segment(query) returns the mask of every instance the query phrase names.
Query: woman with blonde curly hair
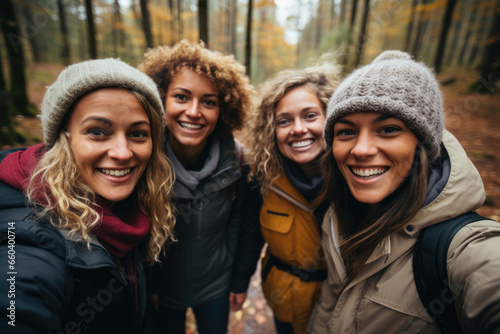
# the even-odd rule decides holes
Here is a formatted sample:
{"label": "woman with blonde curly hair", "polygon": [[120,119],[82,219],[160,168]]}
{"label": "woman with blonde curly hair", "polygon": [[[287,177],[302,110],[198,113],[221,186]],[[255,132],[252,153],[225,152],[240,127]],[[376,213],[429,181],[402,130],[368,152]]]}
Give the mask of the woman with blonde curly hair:
{"label": "woman with blonde curly hair", "polygon": [[173,239],[174,216],[170,198],[174,177],[172,167],[162,149],[165,115],[156,86],[146,75],[123,62],[113,59],[102,59],[83,62],[66,67],[47,91],[42,102],[41,118],[45,142],[22,151],[17,149],[0,153],[0,247],[2,254],[10,254],[10,262],[2,261],[3,271],[12,273],[10,284],[4,280],[0,286],[5,297],[15,287],[11,297],[1,299],[2,310],[15,326],[2,321],[2,332],[43,333],[69,331],[83,333],[138,333],[143,328],[147,305],[146,280],[143,263],[156,263],[166,242]]}
{"label": "woman with blonde curly hair", "polygon": [[167,129],[165,148],[167,155],[173,162],[176,175],[174,190],[178,212],[175,232],[179,242],[171,245],[154,275],[156,293],[152,296],[159,307],[156,325],[160,331],[168,328],[168,333],[185,333],[185,314],[188,307],[193,307],[199,333],[226,333],[229,310],[229,286],[238,238],[241,196],[236,196],[238,192],[237,184],[241,176],[239,147],[231,133],[242,126],[246,112],[250,109],[253,89],[244,73],[244,68],[233,57],[209,50],[202,44],[190,44],[184,40],[172,47],[161,46],[147,51],[140,68],[156,82],[166,111]]}
{"label": "woman with blonde curly hair", "polygon": [[239,309],[244,301],[250,278],[254,271],[263,245],[267,241],[268,247],[262,270],[262,287],[268,303],[274,312],[277,333],[304,333],[314,304],[319,298],[322,281],[326,278],[326,270],[320,243],[319,223],[326,208],[324,204],[316,204],[315,200],[323,184],[319,162],[325,148],[322,134],[327,103],[335,88],[339,70],[337,66],[325,62],[310,68],[283,71],[261,86],[262,99],[258,109],[251,119],[247,159],[249,167],[249,179],[251,183],[246,192],[242,227],[231,289],[231,305],[233,310]]}

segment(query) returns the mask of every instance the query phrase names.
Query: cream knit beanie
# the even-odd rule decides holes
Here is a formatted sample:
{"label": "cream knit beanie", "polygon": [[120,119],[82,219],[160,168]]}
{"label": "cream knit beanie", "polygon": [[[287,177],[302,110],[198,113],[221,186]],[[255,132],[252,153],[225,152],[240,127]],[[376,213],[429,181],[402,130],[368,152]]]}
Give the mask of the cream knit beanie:
{"label": "cream knit beanie", "polygon": [[41,119],[45,144],[50,146],[54,144],[59,135],[61,124],[72,105],[80,98],[86,94],[100,88],[121,88],[137,92],[144,96],[154,109],[165,120],[165,114],[158,90],[154,82],[145,74],[122,61],[117,59],[108,58],[104,59],[90,60],[71,65],[66,68],[61,72],[56,80],[48,89],[43,99],[41,110]]}
{"label": "cream knit beanie", "polygon": [[324,129],[325,142],[328,147],[332,146],[334,125],[338,119],[350,114],[358,112],[376,112],[390,115],[404,121],[426,148],[430,162],[440,155],[440,146],[444,124],[444,115],[440,88],[433,71],[421,63],[414,61],[409,54],[399,51],[384,51],[373,62],[356,70],[341,83],[330,99],[327,110],[327,117]]}

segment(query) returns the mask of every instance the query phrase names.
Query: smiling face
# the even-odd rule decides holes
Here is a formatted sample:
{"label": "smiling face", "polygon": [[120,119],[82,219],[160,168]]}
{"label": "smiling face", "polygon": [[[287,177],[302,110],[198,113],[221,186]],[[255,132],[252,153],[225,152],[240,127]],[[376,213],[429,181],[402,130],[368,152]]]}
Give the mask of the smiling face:
{"label": "smiling face", "polygon": [[147,114],[142,106],[132,93],[122,89],[107,88],[97,90],[86,95],[78,101],[68,120],[67,129],[70,135],[71,145],[76,165],[82,181],[107,201],[110,206],[115,202],[123,200],[130,196],[146,167],[152,152],[151,128]]}
{"label": "smiling face", "polygon": [[394,192],[402,183],[411,170],[418,141],[414,133],[410,131],[403,121],[380,113],[354,113],[339,119],[334,126],[334,134],[332,146],[333,155],[343,176],[346,181],[353,196],[361,203],[373,204],[378,203]]}
{"label": "smiling face", "polygon": [[319,167],[315,160],[323,150],[323,128],[325,121],[324,111],[321,103],[313,90],[304,85],[293,89],[286,94],[277,104],[275,117],[276,127],[276,138],[279,151],[287,158],[297,163],[304,172],[309,176],[317,174]]}
{"label": "smiling face", "polygon": [[220,111],[219,100],[219,92],[208,79],[190,69],[184,69],[177,73],[167,88],[165,103],[167,125],[169,132],[169,139],[172,146],[177,155],[188,155],[196,159],[202,152],[208,137],[214,130],[216,126]]}

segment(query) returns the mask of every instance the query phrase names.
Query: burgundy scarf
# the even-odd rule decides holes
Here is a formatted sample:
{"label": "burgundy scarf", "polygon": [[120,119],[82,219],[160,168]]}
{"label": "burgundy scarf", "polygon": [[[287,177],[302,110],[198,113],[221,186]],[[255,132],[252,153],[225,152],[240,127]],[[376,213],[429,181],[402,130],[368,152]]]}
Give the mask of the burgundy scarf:
{"label": "burgundy scarf", "polygon": [[[117,202],[116,207],[124,210],[119,212],[120,218],[99,198],[98,202],[98,206],[94,207],[101,217],[101,221],[93,231],[103,245],[111,255],[121,258],[138,246],[141,241],[148,233],[150,229],[150,220],[145,213],[142,212],[136,202],[131,205],[120,205]],[[46,147],[42,143],[29,148],[24,151],[17,151],[6,156],[0,164],[0,181],[1,181],[15,188],[25,191],[27,187],[31,174],[43,155],[46,151]],[[38,198],[43,203],[43,195]],[[123,221],[120,217],[126,217]]]}

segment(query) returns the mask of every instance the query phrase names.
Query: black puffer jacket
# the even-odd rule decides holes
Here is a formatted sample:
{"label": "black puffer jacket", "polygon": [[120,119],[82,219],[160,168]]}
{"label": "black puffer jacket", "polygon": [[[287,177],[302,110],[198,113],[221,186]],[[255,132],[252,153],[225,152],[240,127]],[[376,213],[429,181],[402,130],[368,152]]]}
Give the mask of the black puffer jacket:
{"label": "black puffer jacket", "polygon": [[[137,266],[139,305],[139,311],[136,310],[135,297],[123,271],[119,269],[107,251],[95,239],[91,244],[91,252],[85,244],[72,241],[65,232],[57,229],[50,224],[47,219],[39,219],[26,205],[26,199],[21,191],[0,182],[0,271],[4,277],[0,281],[0,306],[1,312],[0,333],[140,333],[146,311],[146,280],[142,265],[139,260]],[[0,151],[0,162],[3,157]]]}
{"label": "black puffer jacket", "polygon": [[241,196],[237,196],[241,176],[240,157],[233,137],[220,141],[220,157],[215,170],[212,174],[201,181],[196,190],[194,195],[178,198],[175,231],[178,241],[170,245],[167,250],[167,254],[155,268],[155,289],[159,295],[161,306],[178,309],[184,309],[188,307],[194,307],[229,292],[232,267],[234,261],[240,224],[240,216]]}

